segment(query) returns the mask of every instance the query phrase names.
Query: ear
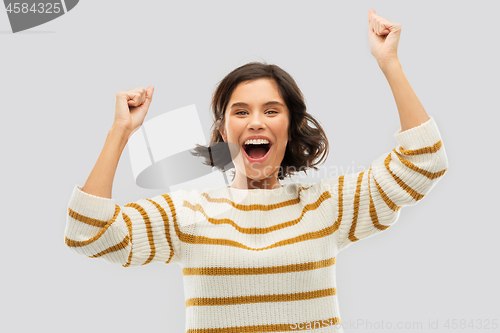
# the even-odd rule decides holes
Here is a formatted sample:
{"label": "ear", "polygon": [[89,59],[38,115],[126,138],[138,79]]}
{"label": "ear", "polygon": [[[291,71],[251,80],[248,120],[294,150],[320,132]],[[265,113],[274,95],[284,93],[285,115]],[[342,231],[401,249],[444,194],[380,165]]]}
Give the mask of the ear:
{"label": "ear", "polygon": [[224,141],[225,143],[226,141],[225,134],[223,130],[219,130],[219,132],[222,137]]}

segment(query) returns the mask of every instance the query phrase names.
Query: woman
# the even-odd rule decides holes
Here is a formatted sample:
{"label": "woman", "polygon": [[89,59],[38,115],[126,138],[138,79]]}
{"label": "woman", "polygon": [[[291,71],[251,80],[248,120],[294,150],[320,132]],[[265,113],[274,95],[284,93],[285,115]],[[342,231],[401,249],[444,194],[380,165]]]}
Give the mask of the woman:
{"label": "woman", "polygon": [[369,12],[369,38],[371,51],[389,82],[397,104],[402,130],[394,134],[399,146],[374,161],[368,170],[321,181],[314,184],[280,184],[279,179],[314,165],[315,160],[325,158],[329,145],[321,127],[306,111],[300,91],[291,77],[277,66],[253,63],[237,68],[223,79],[214,94],[212,104],[216,121],[212,141],[230,143],[230,157],[220,154],[212,161],[208,147],[198,146],[195,151],[220,169],[232,160],[235,170],[232,186],[204,190],[178,191],[119,206],[111,198],[112,181],[122,151],[130,135],[141,126],[151,101],[154,87],[117,93],[115,119],[101,154],[84,187],[75,186],[69,202],[65,241],[70,248],[81,254],[127,267],[147,264],[152,262],[179,263],[182,268],[186,301],[186,332],[284,332],[325,328],[330,332],[342,332],[335,282],[335,260],[338,253],[352,243],[385,230],[395,223],[403,206],[413,205],[424,197],[447,170],[447,158],[435,120],[428,116],[403,74],[396,54],[401,25],[378,16],[372,8]]}

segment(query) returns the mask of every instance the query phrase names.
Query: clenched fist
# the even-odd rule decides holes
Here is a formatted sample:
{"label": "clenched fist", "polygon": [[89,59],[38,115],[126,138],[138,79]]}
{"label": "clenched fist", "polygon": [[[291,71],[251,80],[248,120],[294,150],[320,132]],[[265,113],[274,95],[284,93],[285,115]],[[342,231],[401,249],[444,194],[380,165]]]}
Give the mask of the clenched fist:
{"label": "clenched fist", "polygon": [[120,91],[116,93],[116,102],[114,122],[113,125],[117,127],[121,128],[131,135],[142,125],[149,108],[154,90],[154,86],[150,86],[146,89],[141,87],[126,91]]}
{"label": "clenched fist", "polygon": [[401,24],[387,19],[376,14],[375,9],[369,9],[368,17],[369,39],[369,44],[371,53],[376,59],[379,64],[382,62],[393,60],[398,58],[397,54],[397,50],[401,32]]}

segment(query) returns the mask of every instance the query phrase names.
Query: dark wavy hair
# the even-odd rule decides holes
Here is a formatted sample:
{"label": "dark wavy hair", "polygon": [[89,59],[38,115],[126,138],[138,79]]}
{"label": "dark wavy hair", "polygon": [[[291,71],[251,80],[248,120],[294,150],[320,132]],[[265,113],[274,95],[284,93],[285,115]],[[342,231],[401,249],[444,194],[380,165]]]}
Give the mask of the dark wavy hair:
{"label": "dark wavy hair", "polygon": [[[224,142],[219,130],[225,127],[225,112],[234,89],[243,82],[266,78],[274,80],[278,86],[279,92],[289,110],[290,119],[288,133],[291,139],[287,144],[284,157],[281,163],[277,178],[281,180],[303,170],[307,175],[306,169],[311,168],[318,170],[315,166],[323,162],[328,155],[329,149],[328,139],[319,122],[310,114],[306,110],[306,106],[303,95],[293,78],[285,71],[276,65],[257,62],[251,62],[237,68],[224,77],[219,83],[212,97],[211,109],[215,118],[211,128],[212,134],[209,146],[197,145],[190,154],[205,158],[204,164],[214,167],[222,172],[234,167],[229,148]],[[312,128],[309,123],[314,124]]]}

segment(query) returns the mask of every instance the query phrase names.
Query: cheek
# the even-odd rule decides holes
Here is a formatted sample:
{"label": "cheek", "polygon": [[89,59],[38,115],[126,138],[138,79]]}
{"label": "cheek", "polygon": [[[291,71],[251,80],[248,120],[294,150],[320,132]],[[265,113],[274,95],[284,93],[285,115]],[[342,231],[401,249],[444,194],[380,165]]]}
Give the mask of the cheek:
{"label": "cheek", "polygon": [[277,125],[273,127],[275,129],[275,133],[281,141],[288,141],[289,134],[288,133],[289,128],[288,127],[289,125],[285,122],[283,122],[279,124],[275,124]]}
{"label": "cheek", "polygon": [[233,140],[237,141],[244,130],[246,125],[244,123],[236,121],[228,121],[226,127],[226,135],[229,140],[233,139]]}

